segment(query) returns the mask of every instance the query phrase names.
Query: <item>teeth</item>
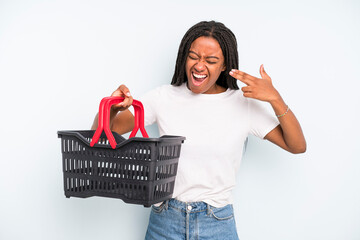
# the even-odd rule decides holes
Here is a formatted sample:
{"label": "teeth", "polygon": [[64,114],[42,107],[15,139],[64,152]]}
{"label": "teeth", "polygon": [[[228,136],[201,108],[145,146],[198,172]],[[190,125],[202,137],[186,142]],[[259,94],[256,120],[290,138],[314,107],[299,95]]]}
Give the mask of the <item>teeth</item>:
{"label": "teeth", "polygon": [[193,73],[194,77],[199,78],[204,78],[207,76],[205,75],[200,75]]}

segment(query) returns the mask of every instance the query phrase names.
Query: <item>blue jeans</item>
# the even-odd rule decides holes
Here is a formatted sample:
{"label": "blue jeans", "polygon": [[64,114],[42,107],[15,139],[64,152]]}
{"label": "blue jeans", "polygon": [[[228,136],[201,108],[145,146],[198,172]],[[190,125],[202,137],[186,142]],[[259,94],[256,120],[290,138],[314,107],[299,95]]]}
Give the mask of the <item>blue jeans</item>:
{"label": "blue jeans", "polygon": [[172,199],[171,199],[164,202],[158,207],[152,205],[148,228],[146,234],[145,240],[238,240],[232,204],[224,207],[218,208],[213,207],[203,202],[191,202],[187,203]]}

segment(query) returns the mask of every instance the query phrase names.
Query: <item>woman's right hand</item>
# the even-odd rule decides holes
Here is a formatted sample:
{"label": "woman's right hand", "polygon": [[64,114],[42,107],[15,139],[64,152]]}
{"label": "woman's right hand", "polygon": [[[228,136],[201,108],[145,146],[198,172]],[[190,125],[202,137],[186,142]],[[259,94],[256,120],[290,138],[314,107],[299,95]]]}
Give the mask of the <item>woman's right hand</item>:
{"label": "woman's right hand", "polygon": [[128,88],[124,85],[120,85],[117,90],[114,91],[111,96],[124,97],[124,101],[118,104],[116,104],[112,105],[111,109],[116,112],[123,111],[127,109],[132,105],[133,99]]}

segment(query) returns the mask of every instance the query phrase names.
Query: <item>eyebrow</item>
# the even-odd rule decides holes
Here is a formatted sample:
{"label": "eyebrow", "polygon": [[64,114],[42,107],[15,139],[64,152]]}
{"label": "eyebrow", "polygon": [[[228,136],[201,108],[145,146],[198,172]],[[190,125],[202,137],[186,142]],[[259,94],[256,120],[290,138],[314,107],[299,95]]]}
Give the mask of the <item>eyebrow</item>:
{"label": "eyebrow", "polygon": [[[214,58],[219,60],[219,58],[215,56],[209,56],[205,58]],[[198,54],[193,51],[190,50],[189,53],[192,53],[198,56],[199,58],[200,56]]]}

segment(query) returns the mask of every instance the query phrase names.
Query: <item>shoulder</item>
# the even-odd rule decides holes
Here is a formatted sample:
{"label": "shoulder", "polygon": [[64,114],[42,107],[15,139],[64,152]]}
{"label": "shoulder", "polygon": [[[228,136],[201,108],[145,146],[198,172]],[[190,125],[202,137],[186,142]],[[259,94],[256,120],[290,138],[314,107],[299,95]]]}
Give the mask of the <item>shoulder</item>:
{"label": "shoulder", "polygon": [[248,106],[249,104],[249,99],[243,96],[243,92],[241,90],[229,89],[227,90],[228,94],[228,99],[244,106]]}

